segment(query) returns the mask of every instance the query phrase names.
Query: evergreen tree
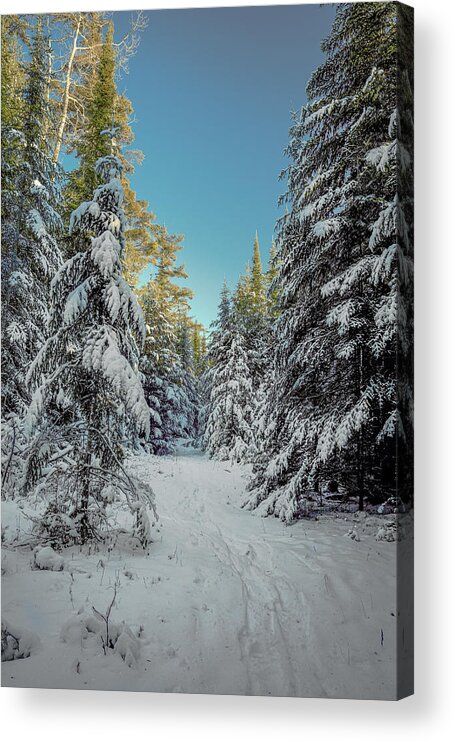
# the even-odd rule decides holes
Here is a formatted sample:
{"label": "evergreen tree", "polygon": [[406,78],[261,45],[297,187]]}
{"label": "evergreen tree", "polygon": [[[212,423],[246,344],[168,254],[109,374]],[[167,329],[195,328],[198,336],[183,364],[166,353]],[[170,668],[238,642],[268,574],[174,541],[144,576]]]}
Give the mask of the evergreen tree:
{"label": "evergreen tree", "polygon": [[267,305],[267,313],[270,321],[276,318],[279,312],[278,306],[279,304],[279,293],[277,283],[277,278],[279,271],[279,257],[278,255],[275,241],[273,240],[270,249],[268,267],[265,277],[266,281]]}
{"label": "evergreen tree", "polygon": [[[99,159],[96,164],[96,180],[101,183],[94,191],[92,200],[84,202],[71,216],[70,235],[80,243],[83,234],[88,249],[77,253],[62,266],[52,282],[50,336],[38,354],[28,373],[28,382],[36,387],[26,420],[31,434],[38,428],[41,420],[47,418],[48,428],[44,426],[44,436],[48,434],[57,412],[66,425],[57,429],[65,444],[55,452],[39,444],[43,434],[38,434],[38,446],[33,439],[25,478],[27,486],[33,486],[44,474],[47,488],[53,495],[48,514],[50,523],[54,523],[56,511],[67,518],[69,536],[82,542],[101,533],[105,522],[103,504],[122,493],[135,516],[138,536],[147,532],[146,504],[153,507],[153,497],[149,488],[133,480],[121,466],[125,448],[140,434],[148,436],[150,416],[138,372],[139,355],[145,332],[142,313],[130,288],[122,276],[121,260],[124,247],[125,216],[123,210],[122,163],[113,153]],[[66,460],[69,454],[71,465]]]}
{"label": "evergreen tree", "polygon": [[198,323],[194,323],[192,327],[192,344],[194,364],[194,370],[197,377],[201,377],[207,369],[207,343],[205,329]]}
{"label": "evergreen tree", "polygon": [[138,290],[142,282],[144,271],[157,264],[159,253],[159,242],[156,236],[157,226],[155,222],[155,215],[150,210],[147,201],[138,199],[135,192],[131,188],[128,181],[125,177],[123,183],[125,191],[125,213],[128,219],[128,227],[125,233],[125,253],[123,259],[123,275],[133,289]]}
{"label": "evergreen tree", "polygon": [[256,233],[253,250],[252,268],[247,267],[245,275],[240,277],[233,299],[234,310],[239,329],[242,334],[254,390],[259,386],[267,363],[266,352],[268,328],[267,311],[266,281],[262,269],[259,242],[257,233]]}
{"label": "evergreen tree", "polygon": [[[129,177],[134,171],[134,164],[143,161],[141,151],[129,149],[135,137],[129,124],[133,109],[129,99],[117,91],[116,76],[130,54],[134,54],[138,41],[137,31],[141,28],[140,14],[132,21],[133,29],[131,37],[127,34],[118,44],[113,41],[114,24],[104,13],[58,13],[53,18],[60,30],[60,44],[63,48],[64,64],[54,74],[55,95],[52,100],[59,122],[53,160],[57,161],[62,149],[79,157],[79,167],[69,175],[69,181],[65,190],[67,218],[80,201],[90,197],[96,181],[94,163],[108,151],[106,141],[101,132],[111,126],[113,111],[117,127],[116,138],[123,167],[124,209],[128,224],[125,234],[126,244],[123,256],[124,276],[131,286],[136,285],[143,270],[156,259],[156,242],[153,232],[154,215],[149,209],[147,202],[139,199],[131,187]],[[69,240],[66,251],[67,256],[75,243]],[[107,27],[107,31],[103,42],[103,32]]]}
{"label": "evergreen tree", "polygon": [[70,173],[69,184],[66,195],[68,208],[71,212],[80,203],[89,199],[98,184],[98,178],[95,165],[99,158],[109,155],[110,151],[110,142],[103,132],[111,128],[117,94],[115,82],[115,54],[113,44],[113,25],[111,22],[104,40],[100,47],[100,53],[96,68],[91,95],[87,102],[87,109],[85,131],[76,148],[76,154],[79,160],[79,167],[74,171]]}
{"label": "evergreen tree", "polygon": [[228,289],[225,281],[222,292],[217,321],[210,343],[209,354],[211,364],[206,376],[208,402],[205,414],[206,422],[203,443],[205,449],[211,457],[239,463],[248,459],[251,442],[251,403],[252,385],[242,336],[234,326]]}
{"label": "evergreen tree", "polygon": [[191,337],[189,324],[189,320],[187,317],[183,316],[179,322],[177,334],[177,347],[181,365],[184,370],[192,374],[194,373],[194,364],[193,345],[191,341]]}
{"label": "evergreen tree", "polygon": [[1,15],[1,114],[2,130],[15,129],[21,128],[21,123],[24,113],[23,109],[22,92],[25,86],[25,77],[22,47],[25,41],[25,21],[19,16],[13,16]]}
{"label": "evergreen tree", "polygon": [[143,353],[140,366],[143,377],[144,392],[151,412],[151,427],[147,441],[153,453],[158,454],[168,453],[172,447],[170,442],[171,434],[169,428],[166,412],[168,406],[166,399],[166,380],[172,365],[173,355],[167,349],[175,343],[172,328],[167,316],[161,310],[160,296],[158,295],[156,283],[152,279],[140,290],[139,299],[146,325],[146,334]]}
{"label": "evergreen tree", "polygon": [[[2,394],[3,414],[20,411],[28,399],[24,377],[30,362],[44,342],[48,317],[48,298],[49,284],[61,262],[61,254],[56,240],[63,226],[58,211],[60,199],[60,170],[53,162],[49,141],[45,133],[51,126],[51,112],[48,95],[50,43],[42,22],[39,18],[35,26],[23,100],[19,100],[19,92],[8,75],[4,86],[7,106],[13,106],[13,112],[6,113],[6,121],[2,129],[2,187],[2,323],[3,333],[2,356]],[[7,64],[11,62],[13,70],[19,66],[18,58],[14,64],[11,59],[18,47],[10,39],[6,44]]]}
{"label": "evergreen tree", "polygon": [[259,316],[264,316],[266,309],[265,278],[263,274],[258,235],[256,230],[253,252],[252,266],[250,284],[251,282],[250,299],[251,310]]}
{"label": "evergreen tree", "polygon": [[[410,230],[412,204],[399,197],[399,183],[411,180],[410,56],[403,63],[403,73],[399,75],[397,33],[409,34],[406,9],[392,2],[341,5],[330,36],[323,44],[327,59],[311,78],[308,88],[309,103],[292,128],[289,148],[288,195],[290,210],[281,223],[279,236],[280,266],[277,280],[280,313],[275,325],[276,357],[276,379],[270,397],[249,505],[289,520],[293,518],[307,489],[320,487],[322,478],[338,479],[359,495],[359,508],[363,507],[365,494],[377,490],[385,498],[396,489],[396,449],[403,434],[409,435],[409,423],[404,423],[397,384],[397,354],[407,355],[410,330],[400,322],[403,291],[408,296],[412,238]],[[397,79],[407,105],[397,110]]]}
{"label": "evergreen tree", "polygon": [[193,346],[189,318],[183,317],[178,330],[178,348],[180,363],[179,362],[181,379],[180,384],[182,391],[185,395],[187,401],[186,408],[186,434],[189,438],[196,439],[199,434],[199,407],[200,403],[197,380],[195,373],[195,360],[193,352]]}
{"label": "evergreen tree", "polygon": [[[53,30],[53,44],[55,64],[52,73],[52,95],[51,102],[55,110],[57,124],[55,138],[53,159],[58,162],[62,149],[68,152],[76,151],[87,130],[87,121],[97,77],[97,71],[103,44],[103,35],[112,23],[112,14],[96,12],[59,12],[46,17]],[[140,33],[147,25],[146,15],[139,11],[131,17],[131,29],[120,41],[112,43],[115,49],[116,73],[127,71],[129,58],[137,51],[140,39]],[[122,99],[131,114],[131,105],[124,96],[119,96],[116,102],[115,115],[117,125],[122,129],[121,140],[124,145],[123,134],[127,127],[122,121],[123,113]]]}
{"label": "evergreen tree", "polygon": [[169,234],[164,226],[153,224],[153,230],[157,249],[156,270],[138,292],[140,302],[143,309],[147,328],[147,335],[141,368],[144,374],[144,386],[149,404],[153,411],[154,421],[149,442],[154,453],[165,453],[172,449],[175,439],[181,437],[193,437],[195,433],[196,412],[193,390],[188,397],[189,388],[193,385],[182,365],[179,356],[179,331],[182,316],[186,316],[188,309],[188,302],[192,294],[190,290],[175,283],[176,279],[188,277],[183,266],[177,265],[177,255],[181,247],[181,237]]}

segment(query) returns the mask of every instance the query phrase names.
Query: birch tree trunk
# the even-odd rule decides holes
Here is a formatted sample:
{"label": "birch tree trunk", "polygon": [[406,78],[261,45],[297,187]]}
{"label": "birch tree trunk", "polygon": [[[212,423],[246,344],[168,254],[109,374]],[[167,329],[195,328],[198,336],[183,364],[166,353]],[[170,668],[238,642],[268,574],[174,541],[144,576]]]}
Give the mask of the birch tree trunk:
{"label": "birch tree trunk", "polygon": [[77,46],[82,19],[82,15],[79,15],[69,59],[65,83],[65,88],[63,98],[63,106],[61,118],[57,134],[57,138],[53,158],[55,164],[58,160],[59,156],[66,124],[67,123],[72,71],[75,57],[77,50]]}

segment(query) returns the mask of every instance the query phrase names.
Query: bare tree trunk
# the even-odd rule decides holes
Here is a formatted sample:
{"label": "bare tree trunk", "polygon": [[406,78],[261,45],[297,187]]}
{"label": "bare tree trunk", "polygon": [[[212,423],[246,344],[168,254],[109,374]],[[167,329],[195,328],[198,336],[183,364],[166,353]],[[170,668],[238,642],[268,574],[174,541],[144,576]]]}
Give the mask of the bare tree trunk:
{"label": "bare tree trunk", "polygon": [[364,511],[364,474],[363,451],[363,447],[362,432],[360,432],[358,437],[357,450],[358,468],[357,475],[358,497],[358,505],[359,511]]}
{"label": "bare tree trunk", "polygon": [[80,522],[80,535],[82,544],[86,544],[89,539],[90,533],[88,515],[89,497],[90,493],[89,488],[89,481],[84,483],[84,487],[82,492],[80,506],[79,510]]}
{"label": "bare tree trunk", "polygon": [[[46,83],[46,99],[48,106],[51,98],[51,89],[52,67],[52,49],[50,37],[49,22],[49,17],[47,17],[46,22],[47,27],[48,49],[48,65]],[[49,136],[50,122],[49,116],[46,116],[44,121],[43,138],[45,140],[47,140]]]}
{"label": "bare tree trunk", "polygon": [[[358,434],[357,447],[357,471],[358,501],[359,511],[364,511],[364,459],[363,432],[361,429]],[[363,387],[363,351],[360,347],[359,356],[359,397],[362,393]]]}
{"label": "bare tree trunk", "polygon": [[90,539],[91,533],[89,518],[89,509],[91,490],[91,475],[90,471],[91,455],[91,439],[90,432],[88,432],[87,437],[86,450],[83,457],[85,464],[84,470],[82,476],[82,488],[80,501],[77,510],[77,515],[79,519],[80,536],[82,544],[85,544]]}
{"label": "bare tree trunk", "polygon": [[65,88],[63,98],[63,106],[61,120],[58,128],[57,137],[53,158],[55,164],[58,160],[59,156],[68,115],[69,102],[72,70],[77,48],[77,44],[82,20],[82,16],[79,15],[70,56],[68,62],[68,66],[65,83]]}

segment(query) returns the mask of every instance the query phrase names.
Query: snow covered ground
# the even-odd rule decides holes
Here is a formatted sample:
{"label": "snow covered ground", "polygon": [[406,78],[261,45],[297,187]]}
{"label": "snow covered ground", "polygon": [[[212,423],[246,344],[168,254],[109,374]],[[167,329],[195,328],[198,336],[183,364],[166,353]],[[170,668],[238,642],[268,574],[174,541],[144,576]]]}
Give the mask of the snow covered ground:
{"label": "snow covered ground", "polygon": [[[395,697],[396,605],[396,543],[376,539],[378,528],[386,522],[386,516],[325,516],[318,521],[300,521],[289,527],[274,518],[263,519],[238,507],[245,495],[247,469],[209,460],[195,449],[180,448],[177,456],[133,458],[130,465],[133,472],[149,481],[155,490],[160,521],[153,530],[155,540],[147,556],[125,536],[111,549],[70,548],[63,552],[64,565],[56,561],[55,570],[39,569],[32,551],[7,546],[16,529],[26,529],[27,518],[19,517],[15,503],[4,503],[3,515],[5,534],[2,562],[3,616],[16,631],[37,636],[29,657],[2,663],[2,683],[8,686],[289,696],[306,696],[391,699]],[[103,615],[114,597],[114,585],[117,591],[110,619],[112,632],[123,633],[116,650],[104,653],[99,634],[86,628],[91,622],[102,627],[103,621],[92,612],[92,605]]]}

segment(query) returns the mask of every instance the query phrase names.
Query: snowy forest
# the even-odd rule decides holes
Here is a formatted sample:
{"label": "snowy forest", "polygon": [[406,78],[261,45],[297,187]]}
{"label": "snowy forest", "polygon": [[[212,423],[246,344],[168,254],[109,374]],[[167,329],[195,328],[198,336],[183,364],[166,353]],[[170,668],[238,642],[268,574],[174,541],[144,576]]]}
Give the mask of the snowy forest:
{"label": "snowy forest", "polygon": [[93,12],[1,17],[2,263],[2,676],[4,685],[273,695],[392,698],[407,690],[396,674],[397,652],[405,661],[411,651],[408,641],[397,644],[397,543],[411,533],[412,495],[413,44],[412,9],[393,3],[339,4],[329,36],[320,43],[325,60],[302,85],[302,107],[292,114],[284,172],[269,175],[282,180],[281,212],[271,244],[262,245],[257,234],[245,234],[245,268],[236,285],[220,285],[218,315],[209,327],[193,316],[191,281],[181,260],[183,235],[170,233],[143,193],[135,193],[130,180],[144,158],[134,139],[134,110],[118,82],[146,35],[154,13],[132,15],[129,32],[120,39],[113,14]]}

